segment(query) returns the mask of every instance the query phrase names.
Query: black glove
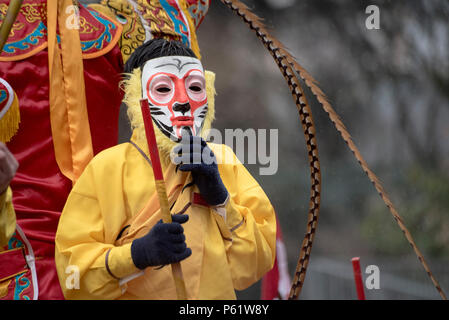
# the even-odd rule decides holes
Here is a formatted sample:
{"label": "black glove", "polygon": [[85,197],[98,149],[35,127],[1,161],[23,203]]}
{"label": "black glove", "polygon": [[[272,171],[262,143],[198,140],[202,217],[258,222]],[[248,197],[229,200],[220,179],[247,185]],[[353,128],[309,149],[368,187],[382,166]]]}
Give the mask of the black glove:
{"label": "black glove", "polygon": [[228,192],[221,179],[218,168],[216,159],[214,154],[205,141],[200,137],[184,135],[179,144],[173,150],[174,155],[173,162],[176,164],[180,164],[179,170],[192,172],[193,181],[197,186],[203,198],[208,204],[213,206],[223,204],[226,200],[228,196]]}
{"label": "black glove", "polygon": [[180,225],[188,220],[188,215],[172,215],[172,223],[162,223],[161,219],[149,232],[149,233],[141,238],[136,239],[132,242],[131,249],[131,254],[133,261],[137,268],[142,269],[151,266],[156,266],[169,264],[181,261],[190,256],[192,252],[190,248],[187,248],[185,241],[184,228]]}

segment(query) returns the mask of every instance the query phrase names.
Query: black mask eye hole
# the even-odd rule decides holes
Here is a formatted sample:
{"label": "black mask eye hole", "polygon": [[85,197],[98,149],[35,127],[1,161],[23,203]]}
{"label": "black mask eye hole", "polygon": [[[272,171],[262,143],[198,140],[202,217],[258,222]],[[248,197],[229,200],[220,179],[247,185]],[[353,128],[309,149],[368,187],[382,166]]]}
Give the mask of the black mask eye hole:
{"label": "black mask eye hole", "polygon": [[171,89],[167,87],[160,87],[155,90],[158,91],[160,93],[167,93],[171,91]]}
{"label": "black mask eye hole", "polygon": [[191,91],[198,92],[202,91],[202,88],[199,86],[190,86],[189,88]]}

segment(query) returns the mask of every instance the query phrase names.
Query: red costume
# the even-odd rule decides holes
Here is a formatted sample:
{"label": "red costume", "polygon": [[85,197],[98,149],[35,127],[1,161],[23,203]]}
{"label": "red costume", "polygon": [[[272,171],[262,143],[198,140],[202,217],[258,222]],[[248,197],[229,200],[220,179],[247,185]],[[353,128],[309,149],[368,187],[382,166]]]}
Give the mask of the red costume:
{"label": "red costume", "polygon": [[[210,0],[169,0],[165,1],[141,0],[130,1],[120,0],[89,8],[74,6],[71,0],[24,0],[8,39],[0,55],[0,78],[7,80],[19,98],[21,120],[18,132],[7,145],[18,161],[20,166],[11,186],[17,222],[16,232],[6,247],[0,249],[0,299],[63,299],[54,263],[54,238],[60,215],[73,184],[91,158],[99,152],[116,144],[118,139],[118,116],[122,97],[119,88],[124,59],[143,42],[155,37],[165,36],[181,40],[199,54],[195,31],[201,22],[210,4]],[[0,17],[5,16],[9,0],[0,0]]]}
{"label": "red costume", "polygon": [[[54,263],[54,238],[60,215],[72,186],[72,181],[62,173],[56,160],[50,115],[50,93],[47,33],[47,5],[45,0],[33,1],[25,0],[0,58],[0,77],[5,79],[14,89],[18,97],[20,105],[21,120],[18,132],[7,145],[21,165],[11,184],[18,228],[7,247],[0,251],[0,286],[3,299],[32,299],[38,297],[42,299],[63,299]],[[118,135],[118,116],[122,96],[118,85],[123,67],[122,56],[117,43],[122,27],[115,22],[93,10],[81,6],[79,36],[82,50],[87,111],[91,137],[93,154],[117,144]],[[0,12],[5,13],[9,1],[0,0]],[[61,37],[58,31],[57,39],[59,44]]]}

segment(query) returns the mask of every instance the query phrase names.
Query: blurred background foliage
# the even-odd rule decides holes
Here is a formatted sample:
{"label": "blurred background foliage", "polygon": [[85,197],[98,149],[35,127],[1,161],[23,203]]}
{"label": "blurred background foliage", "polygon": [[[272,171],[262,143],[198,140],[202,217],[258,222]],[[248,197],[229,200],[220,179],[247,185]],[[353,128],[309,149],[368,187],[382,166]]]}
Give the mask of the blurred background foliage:
{"label": "blurred background foliage", "polygon": [[[369,165],[379,177],[429,263],[435,262],[435,276],[448,286],[448,277],[443,271],[449,259],[449,145],[446,141],[449,137],[449,3],[445,1],[359,1],[267,0],[263,1],[245,1],[265,22],[275,35],[316,79],[345,124]],[[205,66],[217,72],[217,128],[279,128],[279,170],[275,176],[258,176],[258,166],[247,166],[263,186],[275,206],[284,234],[289,257],[289,269],[293,272],[305,228],[310,184],[305,145],[297,111],[284,82],[271,57],[248,28],[216,0],[199,31],[199,38]],[[323,176],[322,208],[312,255],[332,257],[349,262],[351,257],[358,256],[373,264],[379,261],[388,269],[388,261],[403,261],[403,276],[421,272],[416,279],[425,283],[429,281],[396,223],[320,106],[309,93],[316,129]],[[369,16],[364,9],[373,4],[380,8],[380,30],[368,30],[364,23]],[[305,287],[314,285],[306,281]]]}
{"label": "blurred background foliage", "polygon": [[[443,287],[449,290],[449,278],[444,271],[449,259],[449,124],[449,3],[444,1],[368,1],[259,0],[246,2],[267,24],[275,35],[316,79],[345,124],[363,155],[383,184]],[[205,66],[217,73],[217,128],[279,128],[279,170],[275,176],[259,176],[257,166],[247,166],[267,192],[277,211],[287,246],[290,272],[294,270],[306,224],[310,182],[305,145],[297,111],[284,82],[271,57],[248,28],[216,0],[199,31],[199,38]],[[388,262],[404,261],[400,274],[430,284],[425,273],[396,223],[320,106],[309,93],[309,99],[317,128],[318,146],[323,175],[322,208],[311,263],[315,255],[335,258],[348,263],[353,256],[361,256],[362,262],[381,265],[388,269]],[[380,8],[380,30],[368,30],[364,23],[369,16],[364,9],[373,4]],[[305,288],[315,284],[306,282]]]}
{"label": "blurred background foliage", "polygon": [[[263,19],[271,31],[318,81],[373,171],[377,174],[442,286],[449,293],[449,277],[446,267],[449,261],[449,15],[449,2],[445,0],[354,1],[350,0],[244,0]],[[269,54],[251,31],[218,0],[212,0],[211,8],[198,33],[204,67],[217,73],[216,128],[223,132],[227,128],[279,129],[279,170],[274,176],[259,176],[259,164],[246,166],[263,187],[276,209],[283,233],[289,259],[289,271],[293,274],[306,225],[310,183],[306,149],[298,114],[285,82]],[[362,263],[377,264],[380,268],[431,286],[430,282],[393,218],[321,107],[307,90],[317,130],[317,135],[323,182],[321,212],[309,270],[313,270],[315,257],[325,257],[343,261],[350,268],[350,258],[360,255]],[[368,30],[364,24],[369,15],[364,11],[368,5],[377,5],[380,10],[380,30]],[[259,299],[259,283],[238,295],[243,299]],[[316,284],[310,277],[305,282],[303,298],[322,298],[308,294]],[[433,288],[430,298],[439,298]],[[332,298],[343,297],[340,292]],[[124,120],[120,126],[127,127]]]}

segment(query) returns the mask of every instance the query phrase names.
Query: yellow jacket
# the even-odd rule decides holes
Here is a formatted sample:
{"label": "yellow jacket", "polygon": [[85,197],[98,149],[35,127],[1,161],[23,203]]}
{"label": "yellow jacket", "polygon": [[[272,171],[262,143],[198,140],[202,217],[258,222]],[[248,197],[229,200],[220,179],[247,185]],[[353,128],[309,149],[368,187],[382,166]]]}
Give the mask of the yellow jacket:
{"label": "yellow jacket", "polygon": [[[161,217],[151,166],[133,145],[125,143],[104,151],[92,160],[73,188],[62,213],[57,232],[55,258],[59,279],[66,299],[176,299],[176,291],[169,265],[159,269],[149,267],[143,273],[135,267],[131,257],[131,243],[133,239],[144,236]],[[236,299],[234,288],[241,291],[253,284],[272,268],[275,256],[276,219],[273,207],[262,189],[229,148],[223,145],[209,144],[219,161],[227,159],[226,163],[218,165],[221,177],[230,195],[224,208],[210,208],[194,202],[194,194],[199,190],[192,183],[191,173],[176,171],[174,165],[168,162],[162,166],[172,213],[184,212],[189,215],[189,221],[183,225],[187,244],[192,250],[192,255],[181,262],[189,299]],[[148,154],[148,147],[140,145],[144,153]],[[79,280],[79,287],[73,282]]]}
{"label": "yellow jacket", "polygon": [[12,190],[8,187],[7,191],[0,195],[0,252],[2,247],[6,245],[13,234],[15,230],[16,226],[16,220],[15,213],[12,202]]}

